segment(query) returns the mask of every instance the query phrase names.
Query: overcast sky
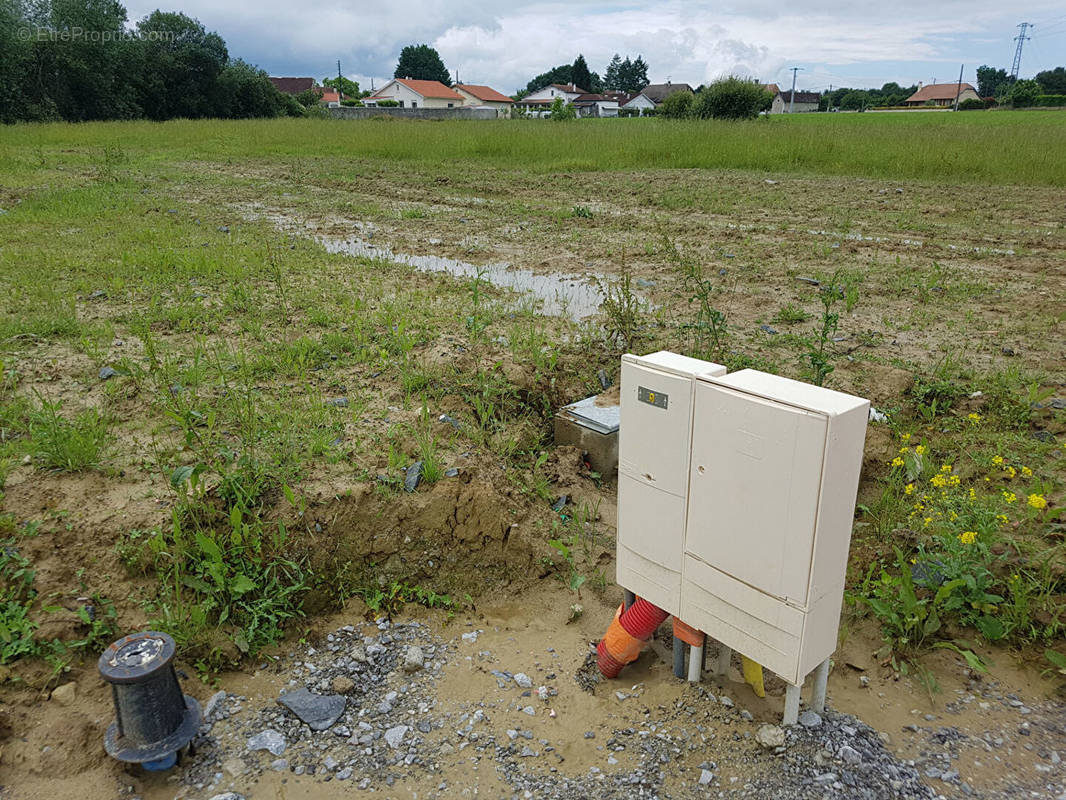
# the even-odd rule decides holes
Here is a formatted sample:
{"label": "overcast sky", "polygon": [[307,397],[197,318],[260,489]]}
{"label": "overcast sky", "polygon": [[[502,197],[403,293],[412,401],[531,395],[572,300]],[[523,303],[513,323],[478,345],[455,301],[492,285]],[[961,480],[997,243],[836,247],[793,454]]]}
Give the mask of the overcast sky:
{"label": "overcast sky", "polygon": [[695,86],[726,73],[748,75],[788,87],[791,81],[790,67],[801,66],[797,88],[819,90],[832,85],[879,87],[884,83],[953,82],[965,63],[964,79],[975,83],[975,67],[985,63],[1010,69],[1019,21],[1036,23],[1023,54],[1022,76],[1066,63],[1066,6],[1062,0],[1035,0],[1017,7],[986,0],[898,0],[891,2],[744,0],[709,3],[650,0],[646,2],[491,2],[487,0],[344,2],[337,0],[236,0],[226,3],[209,0],[126,0],[132,22],[157,8],[182,11],[224,36],[231,55],[257,64],[272,75],[322,77],[336,73],[336,59],[341,59],[343,72],[366,88],[392,77],[400,49],[407,44],[424,42],[436,47],[454,77],[456,69],[464,82],[488,84],[510,95],[537,74],[583,53],[592,70],[602,73],[613,53],[644,55],[652,82],[687,82]]}

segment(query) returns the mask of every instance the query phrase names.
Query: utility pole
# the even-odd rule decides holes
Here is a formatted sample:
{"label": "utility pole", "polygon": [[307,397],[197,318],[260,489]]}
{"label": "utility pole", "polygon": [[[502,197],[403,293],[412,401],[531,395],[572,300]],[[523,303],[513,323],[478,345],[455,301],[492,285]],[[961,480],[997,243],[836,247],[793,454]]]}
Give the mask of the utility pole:
{"label": "utility pole", "polygon": [[796,84],[797,74],[799,70],[804,69],[799,67],[790,68],[793,73],[792,91],[790,96],[789,113],[793,113],[794,103],[794,97],[796,89]]}
{"label": "utility pole", "polygon": [[957,91],[954,103],[954,111],[959,111],[959,98],[961,94],[961,86],[964,68],[964,65],[960,65],[960,71],[959,78],[957,86]]}
{"label": "utility pole", "polygon": [[[342,78],[341,63],[340,59],[337,60],[338,79]],[[338,85],[339,87],[339,82]]]}
{"label": "utility pole", "polygon": [[1017,43],[1017,45],[1014,57],[1011,75],[1011,82],[1017,80],[1020,69],[1021,59],[1024,42],[1030,39],[1026,34],[1028,28],[1034,27],[1033,23],[1023,22],[1017,26],[1020,30],[1020,34],[1014,38]]}

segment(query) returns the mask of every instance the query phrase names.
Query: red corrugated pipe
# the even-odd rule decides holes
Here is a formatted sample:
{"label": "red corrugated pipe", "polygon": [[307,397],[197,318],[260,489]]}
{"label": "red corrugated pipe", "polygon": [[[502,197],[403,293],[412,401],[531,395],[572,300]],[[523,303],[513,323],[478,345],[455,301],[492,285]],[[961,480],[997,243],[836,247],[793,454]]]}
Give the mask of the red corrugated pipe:
{"label": "red corrugated pipe", "polygon": [[599,669],[605,677],[612,678],[616,677],[624,666],[633,661],[639,656],[643,643],[650,638],[659,625],[669,616],[667,612],[638,597],[635,602],[626,610],[620,605],[610,626],[597,648],[597,661]]}

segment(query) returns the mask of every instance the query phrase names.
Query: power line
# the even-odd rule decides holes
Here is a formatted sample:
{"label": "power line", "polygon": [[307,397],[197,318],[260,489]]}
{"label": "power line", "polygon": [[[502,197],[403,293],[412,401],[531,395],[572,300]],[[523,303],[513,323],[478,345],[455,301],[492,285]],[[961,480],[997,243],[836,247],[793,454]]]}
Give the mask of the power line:
{"label": "power line", "polygon": [[1021,59],[1024,42],[1030,38],[1025,34],[1028,28],[1033,27],[1032,23],[1024,22],[1017,25],[1020,29],[1020,34],[1015,39],[1017,46],[1014,57],[1011,75],[1012,81],[1017,79],[1020,69]]}
{"label": "power line", "polygon": [[789,114],[793,113],[796,85],[797,73],[804,68],[798,67],[790,68],[793,73],[792,90],[790,95]]}

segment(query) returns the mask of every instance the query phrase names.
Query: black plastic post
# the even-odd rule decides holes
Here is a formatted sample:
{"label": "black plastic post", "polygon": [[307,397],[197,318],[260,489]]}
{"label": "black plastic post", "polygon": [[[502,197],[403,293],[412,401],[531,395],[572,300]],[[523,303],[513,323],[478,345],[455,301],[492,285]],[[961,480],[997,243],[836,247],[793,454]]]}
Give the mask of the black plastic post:
{"label": "black plastic post", "polygon": [[100,657],[98,665],[101,676],[111,685],[117,720],[109,726],[105,736],[105,750],[119,761],[144,764],[147,768],[168,768],[175,762],[178,751],[189,743],[196,734],[200,723],[200,706],[194,698],[183,694],[172,664],[176,648],[173,639],[165,633],[148,631],[129,635],[113,643]]}

